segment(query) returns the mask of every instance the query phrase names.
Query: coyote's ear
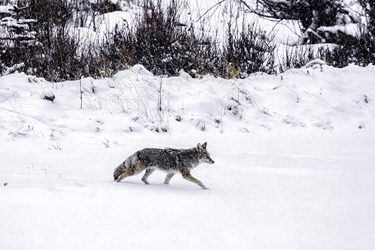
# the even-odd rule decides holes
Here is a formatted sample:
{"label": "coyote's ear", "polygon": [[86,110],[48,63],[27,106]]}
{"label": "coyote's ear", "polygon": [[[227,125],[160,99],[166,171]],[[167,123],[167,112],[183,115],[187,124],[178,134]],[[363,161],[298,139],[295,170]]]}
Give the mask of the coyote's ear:
{"label": "coyote's ear", "polygon": [[202,151],[203,149],[201,144],[199,143],[198,143],[196,148],[197,148],[198,151]]}
{"label": "coyote's ear", "polygon": [[207,145],[207,142],[206,142],[202,144],[202,148],[205,149],[206,149]]}

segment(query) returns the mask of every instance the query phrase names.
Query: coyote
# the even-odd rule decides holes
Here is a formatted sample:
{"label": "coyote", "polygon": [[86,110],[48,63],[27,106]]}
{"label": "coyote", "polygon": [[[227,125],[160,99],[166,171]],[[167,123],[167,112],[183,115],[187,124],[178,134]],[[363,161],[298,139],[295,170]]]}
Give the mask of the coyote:
{"label": "coyote", "polygon": [[146,179],[154,172],[156,168],[167,172],[167,175],[163,184],[168,184],[173,176],[177,173],[181,173],[184,178],[192,182],[197,184],[204,189],[207,189],[205,185],[190,174],[190,170],[202,163],[214,164],[214,162],[210,157],[210,155],[207,150],[207,141],[201,145],[199,142],[195,148],[187,149],[177,149],[167,148],[163,149],[153,148],[146,148],[136,152],[130,156],[114,170],[114,180],[118,182],[129,176],[135,175],[140,173],[144,170],[146,170],[141,180],[146,184],[150,184]]}

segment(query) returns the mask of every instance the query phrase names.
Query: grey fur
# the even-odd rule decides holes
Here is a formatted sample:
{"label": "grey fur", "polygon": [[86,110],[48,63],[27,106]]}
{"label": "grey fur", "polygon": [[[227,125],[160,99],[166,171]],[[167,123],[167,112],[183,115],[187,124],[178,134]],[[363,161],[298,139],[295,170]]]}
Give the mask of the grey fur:
{"label": "grey fur", "polygon": [[190,149],[177,149],[167,148],[163,149],[153,148],[146,148],[136,152],[130,156],[114,170],[114,180],[119,182],[126,177],[141,173],[142,171],[147,170],[141,180],[146,184],[150,184],[147,180],[149,176],[153,173],[155,169],[159,169],[168,173],[163,183],[168,184],[172,177],[177,173],[181,173],[184,178],[199,185],[204,189],[208,189],[203,184],[203,183],[196,179],[190,174],[190,170],[202,163],[214,164],[214,162],[211,158],[206,148],[208,143],[201,144],[198,142],[197,147]]}

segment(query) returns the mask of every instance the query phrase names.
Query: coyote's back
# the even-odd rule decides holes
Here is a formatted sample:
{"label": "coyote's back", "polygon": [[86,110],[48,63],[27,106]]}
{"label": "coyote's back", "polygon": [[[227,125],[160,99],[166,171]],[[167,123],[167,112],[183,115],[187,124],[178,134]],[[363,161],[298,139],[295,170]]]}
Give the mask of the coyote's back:
{"label": "coyote's back", "polygon": [[214,164],[214,161],[210,158],[210,154],[207,150],[207,142],[202,144],[202,146],[199,142],[195,148],[187,149],[177,149],[167,148],[163,149],[153,148],[146,148],[136,152],[130,156],[114,170],[114,180],[118,182],[127,177],[138,174],[145,170],[145,174],[143,175],[142,180],[145,184],[149,184],[147,178],[157,169],[158,169],[168,172],[164,182],[165,184],[169,184],[170,179],[177,173],[181,173],[184,178],[197,184],[204,189],[207,189],[202,182],[196,179],[190,174],[190,170],[202,163]]}

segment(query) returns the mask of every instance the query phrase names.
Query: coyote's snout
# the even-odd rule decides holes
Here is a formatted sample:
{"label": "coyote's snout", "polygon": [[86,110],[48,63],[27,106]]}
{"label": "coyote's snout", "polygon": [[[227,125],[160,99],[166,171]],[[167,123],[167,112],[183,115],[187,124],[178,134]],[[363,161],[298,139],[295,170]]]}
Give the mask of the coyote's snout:
{"label": "coyote's snout", "polygon": [[157,169],[158,169],[168,172],[164,182],[166,185],[176,173],[181,173],[184,178],[199,185],[204,189],[207,189],[205,185],[190,174],[190,170],[202,163],[214,164],[214,162],[210,156],[209,152],[207,150],[207,141],[201,145],[199,142],[195,148],[187,149],[177,149],[167,148],[163,149],[151,148],[146,148],[136,152],[130,156],[114,170],[114,180],[118,182],[127,177],[141,173],[144,169],[146,171],[141,180],[146,184],[150,184],[146,179]]}

